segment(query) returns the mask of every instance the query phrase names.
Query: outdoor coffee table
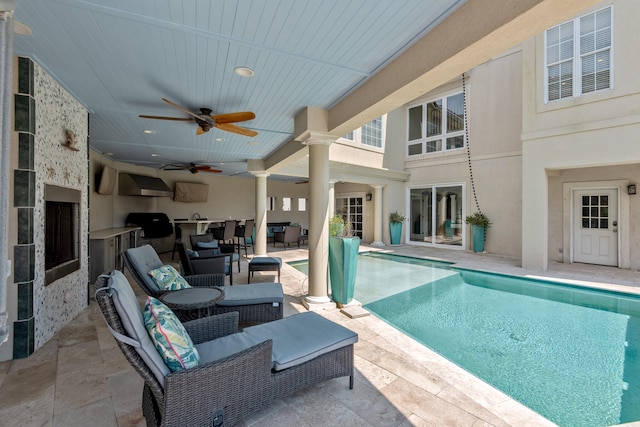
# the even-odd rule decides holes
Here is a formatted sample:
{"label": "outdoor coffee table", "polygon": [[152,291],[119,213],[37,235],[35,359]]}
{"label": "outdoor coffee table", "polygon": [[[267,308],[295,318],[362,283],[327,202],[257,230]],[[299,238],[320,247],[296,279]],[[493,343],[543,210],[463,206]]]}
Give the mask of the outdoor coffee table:
{"label": "outdoor coffee table", "polygon": [[211,314],[210,309],[215,307],[216,302],[224,299],[224,291],[218,288],[202,287],[194,287],[190,288],[175,291],[169,292],[161,296],[160,300],[173,310],[180,319],[190,320],[194,318],[193,314],[195,313],[195,318],[200,318]]}

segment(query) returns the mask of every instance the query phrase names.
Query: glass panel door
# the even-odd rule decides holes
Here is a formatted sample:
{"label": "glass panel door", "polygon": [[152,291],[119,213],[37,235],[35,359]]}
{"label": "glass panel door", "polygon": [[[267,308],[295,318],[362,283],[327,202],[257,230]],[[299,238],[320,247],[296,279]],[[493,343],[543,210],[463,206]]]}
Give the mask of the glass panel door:
{"label": "glass panel door", "polygon": [[438,186],[428,188],[410,189],[410,241],[444,245],[462,246],[463,233],[465,229],[462,216],[462,186]]}
{"label": "glass panel door", "polygon": [[363,203],[363,197],[336,197],[335,204],[335,214],[342,216],[345,221],[350,221],[353,229],[353,235],[362,239],[364,226],[363,222],[364,218],[363,211],[364,204]]}

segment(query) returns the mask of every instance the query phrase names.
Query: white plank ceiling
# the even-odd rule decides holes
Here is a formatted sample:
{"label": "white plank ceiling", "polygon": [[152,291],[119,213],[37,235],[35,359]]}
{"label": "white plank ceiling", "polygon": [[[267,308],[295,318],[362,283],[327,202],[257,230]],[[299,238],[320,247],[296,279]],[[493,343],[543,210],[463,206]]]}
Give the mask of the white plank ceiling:
{"label": "white plank ceiling", "polygon": [[[111,153],[114,160],[157,167],[170,162],[195,162],[219,166],[227,175],[246,171],[247,159],[263,159],[292,138],[295,116],[306,106],[330,108],[373,75],[462,4],[463,0],[196,0],[17,0],[14,18],[30,27],[32,36],[14,36],[14,53],[31,57],[83,103],[90,111],[90,145],[99,153]],[[215,129],[196,137],[196,123],[142,119],[139,114],[187,118],[186,114],[162,101],[163,96],[198,114],[200,107],[208,107],[216,114],[253,110],[256,119],[237,124],[259,132],[257,137],[247,137]],[[236,66],[248,66],[256,72],[252,78],[240,77],[233,72]],[[142,132],[147,129],[155,131],[153,136]]]}

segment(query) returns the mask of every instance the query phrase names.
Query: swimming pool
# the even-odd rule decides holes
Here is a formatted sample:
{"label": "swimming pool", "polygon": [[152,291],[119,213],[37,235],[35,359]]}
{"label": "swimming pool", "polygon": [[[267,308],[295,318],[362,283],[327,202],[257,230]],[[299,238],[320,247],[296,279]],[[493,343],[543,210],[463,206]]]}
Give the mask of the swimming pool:
{"label": "swimming pool", "polygon": [[595,290],[543,281],[462,269],[417,259],[369,253],[360,256],[355,296],[370,312],[559,425],[564,426],[604,426],[640,420],[640,297],[621,293]]}

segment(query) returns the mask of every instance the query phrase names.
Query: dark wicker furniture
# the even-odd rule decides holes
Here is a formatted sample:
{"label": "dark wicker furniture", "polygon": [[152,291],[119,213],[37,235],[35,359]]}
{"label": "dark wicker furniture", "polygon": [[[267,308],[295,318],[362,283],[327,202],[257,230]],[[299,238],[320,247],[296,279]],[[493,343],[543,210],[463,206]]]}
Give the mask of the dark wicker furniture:
{"label": "dark wicker furniture", "polygon": [[252,278],[255,271],[277,271],[278,275],[278,282],[280,282],[280,270],[282,263],[281,257],[255,257],[248,263],[248,284]]}
{"label": "dark wicker furniture", "polygon": [[[286,369],[276,371],[272,370],[272,340],[268,339],[239,352],[200,366],[164,376],[161,382],[136,350],[137,342],[127,334],[113,300],[110,289],[103,287],[96,292],[96,300],[122,352],[144,381],[142,397],[142,409],[148,426],[233,426],[249,414],[277,400],[303,389],[333,378],[349,376],[349,388],[353,388],[354,361],[353,344],[343,346]],[[221,315],[208,317],[184,323],[185,328],[196,345],[234,334],[238,331],[238,313],[229,313]],[[97,287],[105,286],[98,282]]]}
{"label": "dark wicker furniture", "polygon": [[181,319],[197,319],[211,315],[217,302],[223,299],[225,294],[223,290],[219,288],[197,287],[187,288],[179,291],[165,293],[159,299],[164,303]]}
{"label": "dark wicker furniture", "polygon": [[282,243],[285,250],[291,243],[296,243],[300,248],[299,238],[301,234],[301,226],[285,226],[283,232],[274,232],[274,241],[273,246],[275,247],[277,242]]}
{"label": "dark wicker furniture", "polygon": [[[191,286],[197,286],[220,287],[225,292],[225,298],[218,303],[213,309],[213,314],[218,314],[235,311],[239,313],[240,321],[244,323],[255,323],[268,322],[283,318],[283,302],[284,298],[282,287],[279,283],[273,283],[268,289],[261,285],[224,286],[225,274],[199,274],[184,277]],[[165,292],[159,292],[146,272],[164,265],[151,245],[144,245],[137,248],[131,248],[123,253],[125,264],[136,282],[147,295],[158,298]]]}

